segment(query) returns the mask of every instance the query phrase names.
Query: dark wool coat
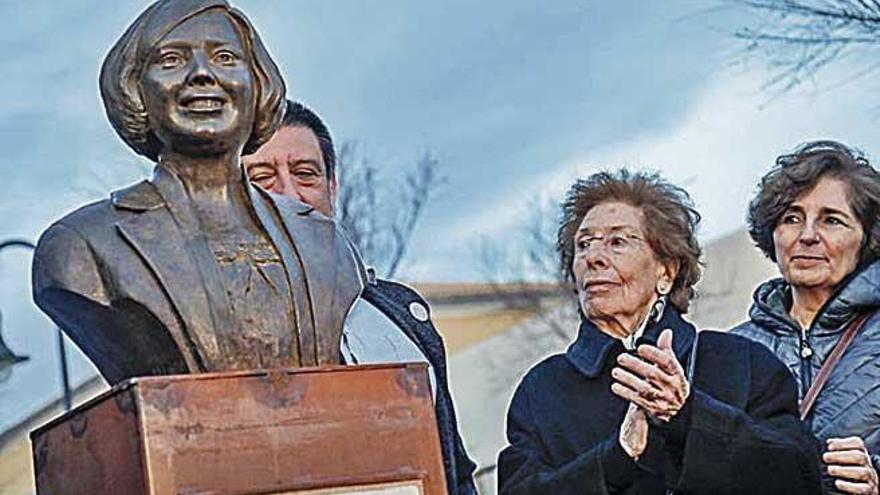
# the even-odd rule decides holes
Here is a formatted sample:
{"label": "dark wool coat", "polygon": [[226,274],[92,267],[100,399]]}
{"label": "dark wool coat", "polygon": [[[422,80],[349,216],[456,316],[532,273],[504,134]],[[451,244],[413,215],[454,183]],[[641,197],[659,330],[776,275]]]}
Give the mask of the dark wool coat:
{"label": "dark wool coat", "polygon": [[[553,356],[535,366],[525,376],[516,391],[509,409],[507,434],[510,445],[499,456],[499,493],[504,494],[664,494],[668,490],[684,494],[810,495],[820,493],[817,446],[798,420],[795,384],[785,367],[764,347],[739,337],[707,331],[700,334],[691,392],[688,401],[671,422],[651,424],[647,451],[635,462],[620,447],[617,434],[629,403],[610,392],[610,373],[619,354],[625,351],[621,342],[599,331],[591,322],[582,323],[578,337],[565,354]],[[661,329],[670,328],[674,331],[673,349],[687,371],[696,333],[694,327],[682,319],[678,312],[669,307],[659,324],[647,329],[639,342],[655,343]]]}
{"label": "dark wool coat", "polygon": [[435,407],[448,490],[450,495],[477,495],[473,477],[476,465],[469,457],[459,434],[453,402],[448,388],[445,351],[442,339],[429,318],[424,321],[417,320],[408,308],[414,302],[429,307],[422,297],[410,288],[395,282],[378,279],[367,284],[361,296],[376,307],[396,324],[422,351],[433,367],[436,378],[436,400]]}
{"label": "dark wool coat", "polygon": [[846,279],[817,314],[810,328],[802,330],[788,313],[791,303],[791,290],[789,285],[781,279],[771,280],[759,286],[755,293],[749,320],[730,331],[766,345],[790,370],[797,379],[801,399],[808,389],[847,325],[859,314],[874,313],[865,323],[842,357],[816,401],[807,422],[814,434],[823,444],[828,437],[859,436],[864,440],[876,470],[880,470],[880,312],[880,262],[875,262]]}

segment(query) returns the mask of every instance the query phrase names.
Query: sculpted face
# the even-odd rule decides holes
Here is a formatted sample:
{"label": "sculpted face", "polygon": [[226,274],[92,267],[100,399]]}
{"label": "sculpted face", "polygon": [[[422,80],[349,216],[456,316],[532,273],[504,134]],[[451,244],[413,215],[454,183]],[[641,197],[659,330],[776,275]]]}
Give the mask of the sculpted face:
{"label": "sculpted face", "polygon": [[830,291],[856,268],[864,235],[862,226],[849,204],[849,193],[847,184],[835,178],[822,178],[813,189],[797,199],[781,217],[773,233],[774,247],[778,266],[784,279],[796,289],[815,289]]}
{"label": "sculpted face", "polygon": [[172,30],[154,47],[140,83],[140,89],[148,115],[150,127],[163,146],[163,152],[216,154],[238,150],[245,144],[252,130],[255,110],[254,84],[249,61],[239,36],[230,18],[218,10],[209,10],[182,23]]}
{"label": "sculpted face", "polygon": [[337,186],[335,178],[329,179],[317,137],[312,130],[304,126],[285,126],[278,130],[269,141],[262,145],[256,153],[242,158],[249,179],[261,188],[274,193],[295,198],[311,206],[328,217],[332,217]]}
{"label": "sculpted face", "polygon": [[603,328],[602,322],[615,322],[624,326],[631,322],[637,322],[650,310],[650,306],[656,297],[658,285],[664,285],[668,291],[675,274],[658,260],[646,239],[643,227],[643,214],[641,210],[628,204],[617,202],[607,202],[596,205],[587,212],[574,238],[573,270],[581,310],[588,319]]}

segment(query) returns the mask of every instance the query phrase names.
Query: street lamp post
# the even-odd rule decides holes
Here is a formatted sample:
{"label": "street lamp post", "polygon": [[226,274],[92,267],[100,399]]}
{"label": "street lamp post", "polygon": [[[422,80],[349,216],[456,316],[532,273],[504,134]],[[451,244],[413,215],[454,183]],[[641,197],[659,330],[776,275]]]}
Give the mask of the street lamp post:
{"label": "street lamp post", "polygon": [[[72,406],[71,391],[70,387],[66,351],[63,334],[60,328],[56,327],[57,342],[59,353],[61,377],[63,389],[63,398],[65,411],[69,411]],[[10,239],[0,242],[0,253],[4,249],[10,247],[22,247],[32,251],[36,248],[32,242],[21,239]],[[7,351],[12,357],[7,358],[10,366],[27,359],[27,356],[17,356],[6,347],[2,340],[2,335],[0,335],[0,367],[3,362],[3,350]]]}
{"label": "street lamp post", "polygon": [[6,344],[3,339],[2,332],[2,313],[0,313],[0,381],[4,381],[7,376],[11,373],[11,369],[14,365],[29,359],[28,356],[15,354]]}

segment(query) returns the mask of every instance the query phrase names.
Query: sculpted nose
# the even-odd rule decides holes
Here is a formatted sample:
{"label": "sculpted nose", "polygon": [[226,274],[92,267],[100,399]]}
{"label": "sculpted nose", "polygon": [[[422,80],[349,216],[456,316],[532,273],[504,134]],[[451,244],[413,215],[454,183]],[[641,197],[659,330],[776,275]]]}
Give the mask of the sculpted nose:
{"label": "sculpted nose", "polygon": [[212,85],[216,84],[216,77],[211,68],[207,55],[202,53],[197,53],[193,56],[191,66],[187,81],[189,84],[196,85]]}

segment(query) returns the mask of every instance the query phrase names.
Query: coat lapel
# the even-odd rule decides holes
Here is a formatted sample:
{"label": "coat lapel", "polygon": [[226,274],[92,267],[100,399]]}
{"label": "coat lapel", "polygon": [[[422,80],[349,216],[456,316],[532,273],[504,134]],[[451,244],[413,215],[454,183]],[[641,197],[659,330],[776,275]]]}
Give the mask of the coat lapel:
{"label": "coat lapel", "polygon": [[121,234],[138,254],[154,274],[183,321],[186,340],[192,343],[188,354],[194,351],[204,369],[211,369],[219,362],[220,352],[214,331],[217,317],[212,310],[210,288],[222,290],[222,285],[206,283],[200,269],[199,254],[203,257],[209,253],[194,253],[193,247],[199,243],[194,232],[180,225],[170,206],[174,202],[176,209],[185,209],[187,202],[179,203],[184,192],[174,190],[181,187],[169,174],[158,167],[153,182],[143,182],[132,188],[113,194],[112,199],[115,208],[129,211],[133,214],[122,216],[116,225]]}
{"label": "coat lapel", "polygon": [[[592,322],[584,320],[581,324],[577,338],[570,346],[566,353],[567,360],[584,375],[590,378],[596,378],[604,368],[606,359],[616,344],[622,346],[619,340],[613,338],[600,331]],[[667,307],[660,321],[646,328],[644,334],[636,341],[639,345],[644,343],[655,345],[661,331],[667,328],[673,330],[673,350],[680,362],[685,363],[689,357],[696,334],[695,327],[684,320],[676,309]]]}
{"label": "coat lapel", "polygon": [[[253,201],[257,214],[276,246],[292,246],[293,256],[284,258],[297,307],[302,357],[304,365],[334,364],[338,362],[339,346],[344,318],[363,288],[365,280],[359,256],[334,221],[322,215],[309,206],[293,199],[267,193],[251,187]],[[273,212],[267,206],[275,208]]]}

